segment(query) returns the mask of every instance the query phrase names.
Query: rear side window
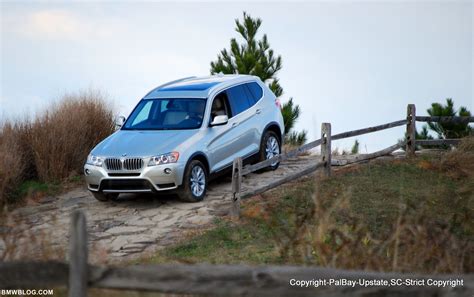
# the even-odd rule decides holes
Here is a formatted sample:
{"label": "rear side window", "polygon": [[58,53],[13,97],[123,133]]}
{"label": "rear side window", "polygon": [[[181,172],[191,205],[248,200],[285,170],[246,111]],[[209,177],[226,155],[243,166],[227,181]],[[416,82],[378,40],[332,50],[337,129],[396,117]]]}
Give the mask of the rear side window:
{"label": "rear side window", "polygon": [[233,116],[234,116],[246,110],[251,106],[255,103],[254,102],[253,98],[250,98],[250,94],[248,90],[246,89],[245,85],[241,85],[230,88],[226,91],[229,98],[232,112]]}
{"label": "rear side window", "polygon": [[247,83],[246,85],[248,89],[251,94],[253,100],[256,102],[262,97],[263,93],[263,91],[261,87],[258,83],[254,82],[250,82],[252,83]]}

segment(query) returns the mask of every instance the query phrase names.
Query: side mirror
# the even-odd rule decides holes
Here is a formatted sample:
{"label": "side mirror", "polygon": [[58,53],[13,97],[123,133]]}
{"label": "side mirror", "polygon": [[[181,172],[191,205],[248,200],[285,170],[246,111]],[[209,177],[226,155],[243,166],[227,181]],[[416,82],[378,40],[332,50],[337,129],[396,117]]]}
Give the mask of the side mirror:
{"label": "side mirror", "polygon": [[218,115],[217,117],[216,115],[210,125],[213,126],[223,125],[227,124],[228,120],[228,116],[226,115]]}
{"label": "side mirror", "polygon": [[118,116],[115,121],[115,126],[116,130],[119,130],[123,125],[126,119],[124,116]]}

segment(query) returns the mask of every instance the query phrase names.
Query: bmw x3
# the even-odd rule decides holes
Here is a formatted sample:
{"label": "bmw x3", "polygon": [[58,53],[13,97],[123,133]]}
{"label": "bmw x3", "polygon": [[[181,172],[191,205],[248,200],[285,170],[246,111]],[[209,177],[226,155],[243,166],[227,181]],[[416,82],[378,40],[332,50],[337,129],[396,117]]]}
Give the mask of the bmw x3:
{"label": "bmw x3", "polygon": [[[84,167],[85,178],[89,189],[95,198],[101,201],[114,200],[121,193],[152,193],[174,190],[182,200],[192,202],[201,201],[205,196],[209,179],[231,168],[234,158],[241,157],[247,162],[263,161],[280,153],[283,139],[284,127],[279,101],[268,87],[257,77],[246,75],[214,75],[207,77],[191,77],[164,84],[154,89],[141,99],[126,120],[120,125],[120,129],[99,143],[91,152]],[[279,162],[271,164],[270,169],[277,169]]]}

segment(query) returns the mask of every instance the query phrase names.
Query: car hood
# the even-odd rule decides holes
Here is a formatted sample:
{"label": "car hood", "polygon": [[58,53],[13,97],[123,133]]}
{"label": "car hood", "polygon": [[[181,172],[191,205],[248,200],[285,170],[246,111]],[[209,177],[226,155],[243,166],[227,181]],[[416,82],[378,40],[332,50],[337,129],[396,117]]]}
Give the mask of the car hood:
{"label": "car hood", "polygon": [[119,130],[104,140],[95,147],[91,153],[97,156],[124,156],[124,154],[129,157],[133,156],[138,157],[146,157],[170,152],[176,150],[178,146],[179,146],[198,132],[198,130],[166,130],[154,131],[132,130]]}

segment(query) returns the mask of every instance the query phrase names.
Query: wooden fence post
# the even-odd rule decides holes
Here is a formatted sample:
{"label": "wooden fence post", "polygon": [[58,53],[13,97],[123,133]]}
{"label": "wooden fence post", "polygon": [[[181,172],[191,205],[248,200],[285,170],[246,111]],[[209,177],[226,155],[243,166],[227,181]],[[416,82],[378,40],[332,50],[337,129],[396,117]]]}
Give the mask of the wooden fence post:
{"label": "wooden fence post", "polygon": [[69,297],[83,297],[87,296],[88,268],[88,250],[86,218],[82,211],[78,210],[73,213],[71,221],[70,235],[69,258]]}
{"label": "wooden fence post", "polygon": [[322,161],[325,162],[324,168],[326,169],[324,171],[326,176],[330,176],[331,174],[331,124],[329,123],[322,123],[321,128],[321,138],[322,142],[321,147],[321,151]]}
{"label": "wooden fence post", "polygon": [[232,201],[231,216],[238,219],[240,215],[240,204],[241,194],[242,172],[242,158],[238,157],[239,158],[234,159],[233,163],[232,176],[232,195],[233,193]]}
{"label": "wooden fence post", "polygon": [[408,104],[407,108],[407,112],[406,141],[406,153],[407,157],[411,157],[415,156],[416,140],[415,141],[416,135],[416,109],[414,104]]}

